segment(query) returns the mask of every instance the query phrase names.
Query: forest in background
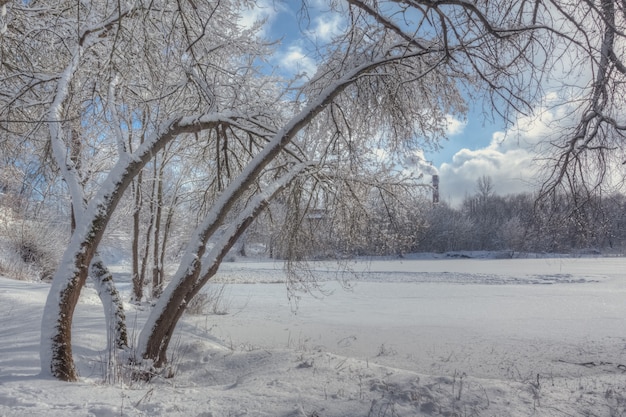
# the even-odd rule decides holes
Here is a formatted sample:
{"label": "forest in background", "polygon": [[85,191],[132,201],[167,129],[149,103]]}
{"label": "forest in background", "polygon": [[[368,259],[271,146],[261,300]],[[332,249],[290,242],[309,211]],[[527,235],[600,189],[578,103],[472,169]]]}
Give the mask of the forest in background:
{"label": "forest in background", "polygon": [[[444,201],[433,203],[431,187],[427,184],[409,189],[401,194],[386,194],[364,187],[362,193],[370,195],[348,211],[335,207],[308,209],[298,223],[288,217],[299,212],[287,195],[274,200],[267,211],[258,217],[232,249],[229,259],[237,257],[312,260],[341,259],[366,256],[403,256],[410,253],[441,253],[459,251],[501,251],[503,256],[519,256],[524,253],[593,254],[622,255],[626,239],[626,196],[618,193],[606,196],[597,195],[579,203],[564,194],[550,203],[537,200],[537,194],[527,193],[501,196],[493,192],[494,182],[490,177],[481,177],[457,208]],[[136,199],[128,199],[105,237],[103,246],[111,251],[114,259],[136,265],[144,283],[151,282],[152,278],[167,280],[166,265],[176,261],[183,251],[185,237],[197,224],[203,204],[202,193],[195,193],[162,178],[160,182],[153,179],[146,181],[157,185],[142,192],[140,212],[133,216]],[[3,171],[14,173],[4,177],[0,197],[1,242],[0,273],[7,276],[30,280],[51,278],[70,235],[69,204],[50,190],[41,192],[14,167]]]}

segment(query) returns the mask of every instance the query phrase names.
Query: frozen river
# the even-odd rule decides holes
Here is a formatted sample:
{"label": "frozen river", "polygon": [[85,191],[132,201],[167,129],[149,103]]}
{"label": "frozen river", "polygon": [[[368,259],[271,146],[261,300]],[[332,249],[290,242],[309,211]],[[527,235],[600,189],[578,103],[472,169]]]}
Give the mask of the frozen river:
{"label": "frozen river", "polygon": [[[296,312],[283,283],[228,284],[225,292],[230,314],[223,316],[210,316],[204,320],[213,334],[234,345],[267,348],[294,347],[302,349],[321,349],[347,356],[365,358],[381,363],[424,372],[462,372],[483,377],[526,377],[537,372],[557,374],[575,369],[571,363],[605,362],[619,364],[626,345],[626,261],[622,258],[574,258],[576,259],[446,260],[380,261],[353,264],[351,269],[362,271],[360,279],[351,282],[352,288],[346,291],[335,281],[323,282],[323,289],[331,294],[324,296],[301,295]],[[272,264],[264,263],[225,264],[222,275],[231,281],[258,282],[275,282],[282,272]],[[318,264],[314,267],[328,275],[330,264]]]}

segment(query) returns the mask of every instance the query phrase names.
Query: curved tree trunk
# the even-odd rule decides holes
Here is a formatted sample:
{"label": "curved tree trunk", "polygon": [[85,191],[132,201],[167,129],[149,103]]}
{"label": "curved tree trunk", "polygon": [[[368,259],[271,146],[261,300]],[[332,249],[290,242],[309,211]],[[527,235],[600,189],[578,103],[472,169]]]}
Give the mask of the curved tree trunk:
{"label": "curved tree trunk", "polygon": [[81,216],[60,264],[54,275],[51,288],[47,298],[41,328],[41,341],[40,356],[42,373],[67,381],[76,381],[78,377],[72,355],[72,340],[71,336],[73,315],[82,288],[88,276],[88,268],[112,214],[126,189],[137,174],[152,158],[155,153],[180,134],[195,132],[214,127],[216,123],[232,121],[228,117],[224,117],[220,114],[212,114],[192,117],[181,117],[166,121],[138,151],[130,157],[122,156]]}
{"label": "curved tree trunk", "polygon": [[[62,261],[53,278],[52,287],[47,299],[41,330],[41,362],[42,372],[67,381],[75,381],[78,377],[72,357],[71,338],[71,328],[74,310],[81,290],[87,277],[89,265],[110,218],[126,189],[141,169],[168,143],[180,134],[197,132],[216,127],[224,123],[239,126],[236,114],[209,113],[172,119],[163,123],[133,155],[122,155],[86,209],[73,235]],[[334,83],[326,88],[297,115],[280,130],[260,153],[255,156],[243,170],[237,181],[230,184],[213,207],[189,248],[178,274],[169,286],[172,290],[164,293],[141,333],[138,352],[145,358],[162,360],[159,347],[166,336],[171,332],[182,312],[178,312],[196,289],[197,277],[204,277],[220,264],[221,258],[215,254],[204,272],[200,273],[200,263],[207,240],[223,222],[225,217],[241,195],[252,186],[270,162],[274,160],[295,137],[349,85],[361,75],[373,69],[398,60],[406,59],[409,55],[398,57],[381,56],[379,60],[375,60],[348,70]],[[174,314],[169,318],[162,315],[164,311]],[[412,56],[426,55],[431,51],[417,53]],[[248,115],[241,118],[247,120],[252,117]],[[257,198],[270,199],[257,194]]]}
{"label": "curved tree trunk", "polygon": [[[160,315],[156,318],[153,330],[148,339],[143,354],[143,358],[152,360],[154,367],[159,368],[163,366],[167,361],[167,351],[172,336],[178,322],[184,312],[186,307],[191,300],[216,273],[223,259],[241,234],[245,230],[258,214],[267,204],[266,201],[262,206],[258,207],[256,212],[252,214],[241,223],[234,234],[230,234],[227,240],[220,245],[217,245],[215,249],[219,249],[217,256],[212,260],[211,265],[207,272],[196,282],[191,281],[185,282],[186,285],[179,286],[174,294],[169,299],[164,308],[160,310]],[[182,298],[182,302],[177,301]]]}
{"label": "curved tree trunk", "polygon": [[197,261],[203,257],[204,249],[210,235],[201,236],[204,240],[202,244],[196,245],[197,251],[193,253],[187,253],[183,260],[188,259],[189,263],[182,262],[173,281],[166,289],[161,298],[151,313],[140,335],[137,351],[141,354],[143,359],[151,360],[156,368],[163,366],[167,361],[167,349],[177,323],[189,302],[216,273],[223,259],[251,223],[268,204],[271,199],[294,179],[306,169],[312,165],[303,163],[296,166],[288,173],[271,185],[265,192],[258,195],[250,201],[234,222],[225,232],[206,257],[206,262]]}
{"label": "curved tree trunk", "polygon": [[42,373],[47,373],[59,379],[66,381],[76,381],[78,377],[72,355],[71,332],[73,315],[80,293],[80,289],[84,286],[88,273],[87,265],[91,262],[97,242],[86,238],[82,240],[76,232],[61,263],[54,276],[44,311],[41,330],[41,336],[42,340],[40,354]]}
{"label": "curved tree trunk", "polygon": [[[177,272],[152,311],[140,334],[137,351],[141,358],[152,361],[158,366],[166,362],[165,354],[173,331],[184,310],[185,305],[214,274],[224,256],[249,223],[240,230],[225,233],[225,243],[215,246],[205,262],[205,268],[200,261],[204,256],[206,243],[222,223],[241,195],[247,191],[268,165],[272,161],[279,155],[298,133],[329,105],[332,101],[361,75],[371,70],[402,58],[381,56],[380,60],[375,60],[348,70],[341,78],[325,89],[300,112],[275,134],[262,151],[251,160],[238,177],[225,189],[195,233],[182,260]],[[269,187],[280,187],[264,195],[258,195],[248,204],[235,225],[242,226],[248,210],[254,210],[255,205],[265,205],[262,200],[269,200],[281,189],[294,179],[297,174],[315,163],[310,161],[293,168],[289,173]],[[232,242],[228,239],[232,236],[236,236]]]}

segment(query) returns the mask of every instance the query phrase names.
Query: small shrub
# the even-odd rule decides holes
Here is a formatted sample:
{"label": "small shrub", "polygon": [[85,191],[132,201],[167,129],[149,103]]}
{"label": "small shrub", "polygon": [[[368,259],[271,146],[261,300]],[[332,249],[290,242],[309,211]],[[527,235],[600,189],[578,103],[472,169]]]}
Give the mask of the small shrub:
{"label": "small shrub", "polygon": [[185,312],[192,315],[214,314],[215,315],[227,315],[230,308],[230,301],[225,296],[225,284],[217,285],[209,286],[205,292],[198,293],[187,305]]}
{"label": "small shrub", "polygon": [[384,344],[381,344],[378,350],[377,357],[388,356],[394,356],[398,353],[397,352],[396,350],[389,346],[387,346],[383,343]]}
{"label": "small shrub", "polygon": [[0,272],[9,277],[21,280],[47,280],[51,279],[61,256],[61,251],[65,246],[65,241],[68,235],[62,228],[43,223],[24,220],[4,221],[2,228],[3,241],[1,243],[4,251],[0,260]]}
{"label": "small shrub", "polygon": [[31,265],[24,263],[14,252],[2,254],[0,257],[0,275],[2,275],[16,280],[25,281],[31,280],[35,277],[40,276],[40,273]]}
{"label": "small shrub", "polygon": [[199,293],[195,295],[189,303],[188,301],[185,311],[187,314],[194,315],[203,315],[207,311],[207,307],[209,302],[209,297],[207,293]]}

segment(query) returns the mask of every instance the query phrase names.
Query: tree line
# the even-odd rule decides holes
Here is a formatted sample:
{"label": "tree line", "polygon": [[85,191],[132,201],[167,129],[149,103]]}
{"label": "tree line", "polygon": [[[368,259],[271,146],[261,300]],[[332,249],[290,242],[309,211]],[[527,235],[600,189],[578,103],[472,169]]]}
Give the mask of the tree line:
{"label": "tree line", "polygon": [[[329,207],[310,212],[305,221],[305,226],[296,231],[286,227],[274,228],[273,234],[268,232],[272,227],[265,218],[258,219],[239,245],[260,244],[262,255],[288,260],[296,255],[308,259],[327,259],[366,256],[401,256],[411,253],[429,252],[438,253],[461,251],[499,251],[516,257],[523,253],[598,253],[622,254],[626,240],[626,196],[620,193],[589,196],[583,201],[578,201],[563,193],[550,200],[540,200],[538,192],[503,195],[495,194],[491,177],[481,177],[477,182],[474,192],[467,195],[457,207],[445,202],[433,203],[427,186],[420,187],[412,194],[406,192],[383,199],[379,194],[367,200],[366,206],[355,206],[348,214]],[[288,247],[290,241],[297,240],[298,254],[294,254]],[[268,211],[286,210],[275,202]]]}

